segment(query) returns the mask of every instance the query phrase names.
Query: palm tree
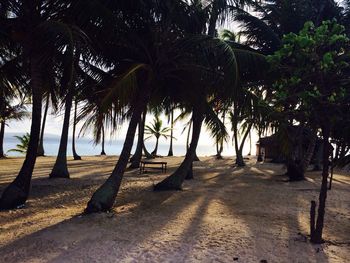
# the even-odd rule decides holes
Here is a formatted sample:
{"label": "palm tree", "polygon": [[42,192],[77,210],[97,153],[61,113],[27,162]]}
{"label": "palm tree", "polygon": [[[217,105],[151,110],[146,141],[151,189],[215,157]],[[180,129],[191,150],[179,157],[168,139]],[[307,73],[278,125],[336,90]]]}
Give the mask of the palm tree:
{"label": "palm tree", "polygon": [[170,132],[170,142],[169,151],[167,156],[169,156],[169,157],[174,155],[173,152],[173,138],[174,122],[174,110],[172,107],[170,114],[170,125],[171,123]]}
{"label": "palm tree", "polygon": [[144,139],[146,140],[154,136],[156,139],[156,144],[154,149],[151,154],[154,156],[157,156],[159,139],[163,136],[166,140],[167,139],[171,136],[168,134],[170,130],[171,132],[171,128],[167,127],[163,127],[163,122],[157,114],[151,124],[152,125],[146,125],[145,128],[145,134],[150,135]]}
{"label": "palm tree", "polygon": [[[40,134],[43,89],[44,85],[43,81],[45,69],[55,67],[57,61],[59,61],[64,51],[72,50],[72,36],[76,36],[82,34],[77,25],[94,22],[81,16],[75,14],[77,5],[82,5],[82,1],[63,1],[58,3],[50,1],[14,1],[6,0],[2,2],[0,16],[1,16],[0,25],[2,29],[2,40],[1,44],[8,43],[19,51],[25,61],[25,65],[29,65],[28,74],[30,77],[30,81],[32,100],[32,119],[28,149],[25,160],[19,173],[15,180],[3,191],[0,201],[0,209],[11,209],[16,207],[25,203],[29,194],[30,183],[36,159]],[[66,68],[65,79],[70,73],[69,68]],[[73,27],[71,18],[75,18],[76,20]],[[60,76],[54,75],[49,76],[53,79]]]}
{"label": "palm tree", "polygon": [[77,99],[75,99],[74,104],[74,110],[73,125],[72,142],[72,148],[73,156],[74,160],[81,160],[81,156],[78,155],[76,151],[75,142],[76,129],[77,119],[77,111],[78,103]]}
{"label": "palm tree", "polygon": [[51,96],[47,95],[44,112],[41,129],[40,133],[40,137],[39,142],[37,156],[44,156],[45,154],[43,142],[44,140],[44,134],[46,122],[46,118],[48,113],[50,97]]}
{"label": "palm tree", "polygon": [[201,130],[203,119],[204,119],[203,108],[198,106],[193,109],[193,117],[192,115],[193,123],[193,130],[191,143],[189,149],[188,149],[184,160],[174,173],[159,183],[154,186],[154,191],[173,190],[181,190],[181,186],[186,177],[191,170],[192,165],[195,155],[195,151],[197,147]]}
{"label": "palm tree", "polygon": [[22,103],[15,106],[11,106],[7,103],[5,101],[1,108],[0,113],[0,158],[6,157],[5,156],[3,147],[5,130],[6,125],[6,121],[13,120],[18,120],[16,121],[22,120],[27,117],[29,115],[25,107]]}
{"label": "palm tree", "polygon": [[[243,151],[245,142],[249,135],[253,126],[253,120],[252,120],[254,105],[255,105],[254,100],[256,98],[252,92],[248,88],[243,88],[241,94],[237,96],[235,101],[233,103],[233,107],[230,113],[230,120],[232,128],[233,134],[233,139],[235,148],[236,156],[236,166],[245,166],[243,155]],[[242,135],[240,142],[239,140],[240,134]]]}
{"label": "palm tree", "polygon": [[142,114],[138,124],[138,137],[137,146],[135,152],[131,158],[130,157],[131,165],[128,167],[131,169],[139,168],[140,166],[140,162],[142,158],[142,152],[144,149],[146,157],[146,158],[150,158],[153,157],[152,155],[148,153],[146,147],[145,149],[144,141],[145,121],[146,119],[147,109],[145,109]]}
{"label": "palm tree", "polygon": [[69,129],[70,120],[70,116],[73,100],[73,85],[74,87],[73,73],[71,77],[64,88],[64,91],[68,91],[63,102],[65,109],[64,113],[64,117],[59,147],[58,152],[55,163],[51,172],[49,176],[51,178],[69,178],[70,176],[67,165],[67,149]]}
{"label": "palm tree", "polygon": [[[209,123],[218,118],[211,105],[216,105],[209,99],[224,101],[231,98],[235,98],[240,91],[238,83],[238,75],[233,75],[232,71],[242,75],[241,78],[243,79],[251,75],[250,73],[260,65],[265,62],[265,57],[251,50],[242,47],[236,48],[237,44],[231,46],[227,43],[221,40],[216,39],[213,41],[217,44],[210,47],[214,49],[211,52],[217,56],[212,57],[209,63],[211,68],[215,67],[215,63],[219,64],[218,68],[224,71],[228,70],[231,74],[227,72],[221,80],[216,75],[214,85],[211,79],[204,79],[208,82],[201,83],[202,91],[200,98],[198,90],[194,98],[188,95],[186,99],[195,99],[191,103],[193,106],[193,127],[192,140],[184,161],[174,173],[155,186],[154,190],[173,190],[180,189],[183,182],[192,165],[193,159],[195,155],[195,150],[197,146],[203,119],[204,120]],[[207,90],[207,94],[203,94],[203,90]],[[247,58],[251,59],[249,64],[248,62]],[[222,123],[219,119],[216,123]],[[212,84],[209,87],[207,83]],[[200,84],[194,84],[195,87]]]}
{"label": "palm tree", "polygon": [[[195,74],[195,80],[204,75],[203,69],[194,63],[193,55],[203,56],[202,50],[198,48],[199,39],[178,37],[185,33],[180,26],[173,21],[177,19],[188,19],[184,24],[189,25],[188,8],[184,2],[168,1],[165,6],[161,2],[157,2],[161,8],[156,5],[152,7],[153,12],[148,12],[147,7],[139,10],[133,10],[133,23],[139,23],[135,17],[141,18],[140,23],[141,33],[136,36],[134,32],[122,31],[117,37],[122,42],[103,50],[108,53],[108,58],[115,61],[118,67],[111,70],[114,74],[104,104],[106,109],[114,108],[119,114],[126,110],[130,119],[129,126],[123,148],[118,161],[112,173],[105,183],[96,191],[87,205],[86,212],[96,212],[109,210],[113,205],[121,184],[132,146],[137,125],[140,121],[141,115],[151,98],[151,93],[155,96],[151,99],[165,98],[172,94],[179,100],[186,97],[186,93],[190,92],[192,97],[199,93],[190,89]],[[184,15],[175,15],[169,11],[175,8]],[[168,16],[161,16],[161,12],[170,12]],[[192,160],[190,156],[190,164],[185,163],[187,172]],[[198,118],[201,126],[201,113]],[[196,142],[192,145],[196,148]],[[189,150],[189,155],[193,154]],[[124,25],[128,23],[123,21]],[[198,120],[196,125],[198,129]],[[197,135],[197,131],[193,133]]]}
{"label": "palm tree", "polygon": [[[244,37],[246,45],[253,46],[265,54],[271,54],[281,47],[282,43],[281,39],[286,34],[292,32],[296,33],[300,31],[306,21],[312,20],[316,25],[320,24],[322,20],[329,19],[335,19],[340,20],[342,16],[341,9],[337,2],[330,0],[324,0],[317,2],[311,0],[305,1],[300,0],[284,1],[258,1],[250,3],[251,9],[250,13],[237,6],[233,8],[235,19],[241,23],[243,30],[239,33]],[[303,178],[304,168],[308,166],[308,162],[311,158],[314,146],[314,140],[310,140],[309,146],[303,163],[299,168],[301,174],[300,178]],[[298,167],[293,158],[288,161],[288,170],[287,174],[295,174],[295,171],[289,171],[289,167]],[[295,152],[300,145],[294,144],[294,150],[291,146],[290,151]],[[269,78],[265,78],[266,82],[262,85],[269,86]],[[267,94],[270,93],[269,88],[265,87]],[[265,123],[261,123],[266,128]],[[260,155],[257,159],[261,160]],[[258,126],[258,131],[261,129]]]}
{"label": "palm tree", "polygon": [[37,156],[45,156],[44,143],[44,136],[47,116],[50,104],[53,112],[57,112],[58,108],[58,103],[59,97],[57,93],[58,89],[59,90],[58,86],[59,86],[52,77],[53,76],[55,75],[54,70],[55,72],[55,68],[46,68],[44,73],[43,74],[43,85],[44,93],[43,97],[45,101],[45,106],[42,118],[42,122],[41,126],[39,143]]}
{"label": "palm tree", "polygon": [[210,0],[206,8],[208,11],[209,18],[208,21],[208,32],[207,32],[209,36],[216,37],[217,35],[217,25],[219,21],[222,25],[227,19],[231,13],[231,10],[236,7],[243,8],[246,4],[256,2],[253,0]]}
{"label": "palm tree", "polygon": [[24,134],[26,135],[20,136],[13,136],[19,140],[19,144],[16,145],[16,148],[8,150],[8,152],[15,152],[26,155],[25,154],[27,153],[30,137],[30,134],[28,133]]}
{"label": "palm tree", "polygon": [[[69,129],[71,111],[73,103],[73,99],[77,97],[79,92],[81,88],[81,84],[80,80],[83,70],[81,67],[83,65],[80,63],[81,57],[84,59],[81,55],[81,49],[89,50],[90,46],[87,45],[88,40],[79,36],[76,38],[72,38],[72,46],[62,55],[68,57],[63,61],[63,65],[65,69],[69,69],[69,74],[63,80],[63,88],[62,92],[64,96],[63,105],[64,103],[65,109],[64,118],[59,148],[55,164],[50,174],[50,178],[69,178],[70,176],[67,165],[67,149]],[[73,145],[72,143],[74,159],[77,160],[81,160],[81,157],[76,153],[75,148],[75,131],[77,120],[77,99],[75,99],[74,113],[73,126]]]}
{"label": "palm tree", "polygon": [[101,144],[102,145],[101,154],[99,154],[103,156],[106,155],[105,148],[105,132],[103,124],[101,128],[102,137]]}
{"label": "palm tree", "polygon": [[253,46],[258,50],[266,54],[271,54],[281,46],[281,41],[283,36],[291,32],[298,33],[302,28],[306,21],[312,21],[316,24],[320,24],[321,21],[334,18],[338,20],[341,18],[341,9],[337,3],[332,0],[323,0],[319,1],[307,0],[298,0],[282,1],[271,0],[267,1],[249,1],[250,12],[246,11],[238,6],[233,6],[234,19],[241,24],[243,28],[240,33],[244,37],[246,45]]}

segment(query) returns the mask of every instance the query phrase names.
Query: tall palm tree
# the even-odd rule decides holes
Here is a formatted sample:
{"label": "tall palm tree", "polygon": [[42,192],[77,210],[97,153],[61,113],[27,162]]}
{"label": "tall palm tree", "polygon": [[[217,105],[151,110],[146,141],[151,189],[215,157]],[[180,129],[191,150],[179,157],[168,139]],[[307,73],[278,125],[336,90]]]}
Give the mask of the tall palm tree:
{"label": "tall palm tree", "polygon": [[167,157],[168,155],[169,157],[174,155],[173,152],[173,139],[174,123],[174,110],[172,107],[170,114],[170,125],[171,123],[170,130],[170,144],[168,153]]}
{"label": "tall palm tree", "polygon": [[43,156],[45,155],[44,144],[44,133],[45,129],[46,121],[47,116],[49,107],[50,96],[47,96],[45,106],[43,117],[42,124],[40,132],[40,136],[38,148],[37,156]]}
{"label": "tall palm tree", "polygon": [[[71,109],[72,107],[75,90],[75,74],[74,65],[71,65],[70,71],[71,71],[69,76],[64,85],[63,93],[66,93],[62,102],[64,106],[64,116],[58,152],[55,163],[51,172],[49,176],[51,178],[69,178],[70,176],[67,165],[67,149],[69,130]],[[68,49],[66,52],[70,53],[74,51]],[[73,64],[75,62],[70,62]],[[74,56],[74,54],[71,55]]]}
{"label": "tall palm tree", "polygon": [[0,26],[2,29],[2,41],[0,44],[12,42],[12,47],[18,48],[25,59],[25,65],[29,65],[29,71],[32,100],[32,119],[28,149],[25,160],[19,173],[15,180],[4,190],[0,199],[0,209],[11,209],[24,204],[29,194],[30,183],[36,159],[40,134],[41,115],[42,107],[43,83],[45,68],[54,68],[54,64],[60,57],[65,50],[70,50],[72,45],[72,40],[71,36],[81,34],[77,26],[83,22],[78,20],[73,27],[70,18],[74,17],[80,20],[82,16],[72,14],[76,5],[82,4],[82,1],[75,1],[71,3],[68,1],[51,2],[53,1],[16,1],[2,0]]}
{"label": "tall palm tree", "polygon": [[76,151],[75,142],[76,133],[77,117],[77,112],[78,102],[76,98],[75,97],[74,104],[74,110],[73,125],[72,142],[72,148],[73,156],[74,160],[81,160],[81,156],[78,155]]}
{"label": "tall palm tree", "polygon": [[[190,89],[194,75],[198,78],[205,75],[202,68],[195,63],[194,55],[203,56],[203,49],[198,48],[199,39],[180,37],[185,33],[178,24],[174,24],[174,20],[180,19],[190,19],[187,15],[188,10],[185,3],[181,2],[167,1],[167,5],[163,6],[160,2],[162,13],[173,9],[175,5],[180,4],[178,11],[184,15],[170,13],[166,16],[160,15],[157,6],[154,8],[155,12],[150,16],[148,10],[143,7],[136,17],[142,18],[140,25],[140,33],[135,35],[135,30],[131,33],[126,30],[126,35],[118,36],[124,45],[120,45],[114,48],[104,49],[104,52],[113,52],[119,48],[119,52],[108,54],[109,59],[117,60],[118,68],[114,68],[116,73],[111,82],[111,91],[107,93],[105,101],[106,108],[115,107],[116,110],[128,110],[130,118],[129,126],[123,148],[118,161],[112,173],[105,183],[96,191],[87,205],[86,212],[95,212],[109,210],[113,205],[121,184],[132,146],[137,125],[144,110],[150,99],[167,97],[171,94],[182,98],[186,97],[186,93],[190,92],[192,97],[199,92]],[[201,125],[201,114],[197,113],[200,124],[196,123],[196,128]],[[122,56],[128,56],[126,61]],[[186,161],[186,171],[189,167]],[[134,18],[133,23],[137,23]],[[197,135],[197,131],[193,133]]]}
{"label": "tall palm tree", "polygon": [[[265,57],[253,51],[242,48],[238,48],[234,45],[230,46],[230,44],[218,39],[208,41],[217,44],[212,46],[211,53],[216,55],[208,59],[211,69],[218,63],[218,68],[225,72],[221,77],[221,79],[215,76],[215,81],[202,78],[208,82],[194,84],[194,88],[198,84],[202,89],[201,93],[195,89],[196,98],[189,96],[185,93],[187,99],[195,99],[190,103],[194,105],[193,112],[193,127],[192,140],[189,149],[183,162],[177,170],[171,175],[155,186],[154,190],[173,190],[180,189],[183,182],[192,165],[193,160],[198,142],[202,121],[211,122],[219,117],[214,113],[210,97],[214,100],[225,101],[229,98],[235,98],[236,94],[240,92],[238,80],[238,76],[245,77],[248,73],[264,63]],[[216,123],[222,123],[219,119]],[[203,41],[202,45],[207,42]],[[215,70],[212,75],[215,75]],[[250,61],[248,63],[248,57]],[[236,73],[236,75],[231,73]]]}
{"label": "tall palm tree", "polygon": [[100,156],[101,155],[103,156],[106,155],[105,148],[105,133],[104,126],[102,126],[101,129],[102,136],[101,145],[102,147]]}
{"label": "tall palm tree", "polygon": [[159,139],[163,136],[166,140],[167,139],[171,136],[168,134],[171,129],[172,128],[167,127],[163,127],[163,122],[158,115],[156,115],[153,121],[150,125],[146,125],[145,128],[145,134],[150,135],[144,139],[146,140],[152,137],[154,137],[156,138],[156,144],[154,149],[151,154],[157,157]]}
{"label": "tall palm tree", "polygon": [[59,97],[57,93],[58,89],[58,83],[51,77],[55,75],[54,71],[58,69],[52,68],[46,68],[44,73],[43,74],[43,89],[44,89],[43,93],[43,97],[45,101],[45,106],[43,114],[42,119],[38,149],[37,156],[43,156],[45,155],[44,144],[44,138],[46,122],[47,116],[50,105],[53,112],[57,112],[58,108],[58,103]]}

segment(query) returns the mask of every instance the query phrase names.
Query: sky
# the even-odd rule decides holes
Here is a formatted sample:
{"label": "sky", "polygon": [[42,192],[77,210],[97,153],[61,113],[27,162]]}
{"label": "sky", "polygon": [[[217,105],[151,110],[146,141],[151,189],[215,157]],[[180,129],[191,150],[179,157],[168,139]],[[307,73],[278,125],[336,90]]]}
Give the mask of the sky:
{"label": "sky", "polygon": [[[59,137],[61,133],[63,122],[63,111],[53,115],[50,109],[49,111],[45,129],[45,135],[55,135]],[[9,134],[10,133],[23,134],[30,131],[31,119],[28,118],[22,121],[11,121],[7,123],[8,125],[6,128],[5,133]],[[187,129],[183,134],[182,132],[187,120],[175,122],[174,131],[174,136],[177,140],[174,140],[174,145],[186,145]],[[213,146],[213,153],[215,153],[215,142],[206,128],[204,124],[203,126],[199,142],[200,146]],[[230,140],[226,143],[225,142],[223,155],[227,155],[234,156],[234,149],[232,143],[232,137],[231,126],[228,120],[225,123],[226,128],[230,135]],[[128,126],[128,122],[125,122],[112,138],[106,134],[107,139],[111,141],[111,145],[118,140],[124,140]],[[258,139],[256,134],[253,130],[252,135],[252,153],[255,154],[255,146],[254,146]],[[146,124],[150,124],[153,120],[154,116],[148,114],[146,118]],[[168,118],[162,114],[161,118],[163,121],[164,126],[171,126],[167,122]],[[83,137],[85,139],[92,139],[93,137],[91,132],[87,132]],[[247,140],[244,150],[245,155],[249,152],[249,141]],[[162,138],[159,144],[169,144],[169,141]],[[82,123],[78,123],[77,128],[77,133],[79,133]],[[72,127],[70,127],[69,132],[70,136],[72,136]],[[148,141],[153,144],[155,141],[153,138]],[[175,112],[175,118],[178,116],[179,112]],[[72,120],[72,114],[71,115],[71,122]],[[79,139],[77,143],[79,145]]]}

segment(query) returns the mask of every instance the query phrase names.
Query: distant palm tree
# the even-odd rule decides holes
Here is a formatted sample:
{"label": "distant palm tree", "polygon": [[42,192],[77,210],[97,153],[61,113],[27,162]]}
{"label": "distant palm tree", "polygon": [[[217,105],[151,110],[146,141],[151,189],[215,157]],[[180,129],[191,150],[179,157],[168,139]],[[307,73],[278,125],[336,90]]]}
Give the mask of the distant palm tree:
{"label": "distant palm tree", "polygon": [[163,127],[163,122],[157,114],[151,124],[152,125],[146,125],[145,128],[145,134],[150,135],[144,139],[146,140],[154,136],[156,139],[156,143],[155,148],[152,153],[152,155],[156,156],[157,155],[159,139],[160,137],[164,137],[166,139],[170,138],[170,135],[168,134],[171,130],[171,128],[167,127]]}
{"label": "distant palm tree", "polygon": [[27,133],[22,136],[13,136],[19,140],[19,144],[16,145],[16,148],[8,150],[8,152],[16,152],[25,155],[27,152],[28,147],[30,138],[30,134],[28,133]]}
{"label": "distant palm tree", "polygon": [[12,106],[10,105],[5,101],[0,109],[0,158],[4,158],[3,144],[5,131],[6,121],[11,120],[15,120],[19,121],[29,116],[29,114],[26,110],[25,106],[22,103],[18,105]]}

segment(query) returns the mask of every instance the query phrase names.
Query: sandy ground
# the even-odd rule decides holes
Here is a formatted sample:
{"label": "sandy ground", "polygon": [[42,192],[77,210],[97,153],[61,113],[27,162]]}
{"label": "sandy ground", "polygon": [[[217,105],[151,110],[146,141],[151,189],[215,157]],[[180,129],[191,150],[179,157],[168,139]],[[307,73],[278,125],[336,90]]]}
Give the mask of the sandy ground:
{"label": "sandy ground", "polygon": [[[350,176],[337,174],[334,180],[333,190],[329,193],[326,216],[325,238],[330,241],[322,245],[311,245],[305,237],[309,228],[309,208],[310,200],[317,200],[320,183],[320,173],[307,173],[308,181],[293,183],[285,182],[282,165],[267,164],[256,164],[251,160],[247,168],[232,168],[233,159],[217,160],[208,156],[194,164],[195,180],[185,182],[183,191],[152,193],[152,185],[166,176],[155,173],[139,175],[137,171],[127,172],[115,206],[112,213],[81,216],[86,203],[93,192],[105,179],[113,168],[117,157],[84,157],[84,161],[69,161],[70,180],[49,180],[48,176],[54,160],[50,157],[38,158],[34,176],[31,195],[25,208],[9,212],[0,212],[0,262],[198,262],[350,262]],[[24,159],[19,158],[0,160],[0,193],[13,178]],[[178,166],[182,158],[161,158],[168,162],[169,168],[168,174]]]}

